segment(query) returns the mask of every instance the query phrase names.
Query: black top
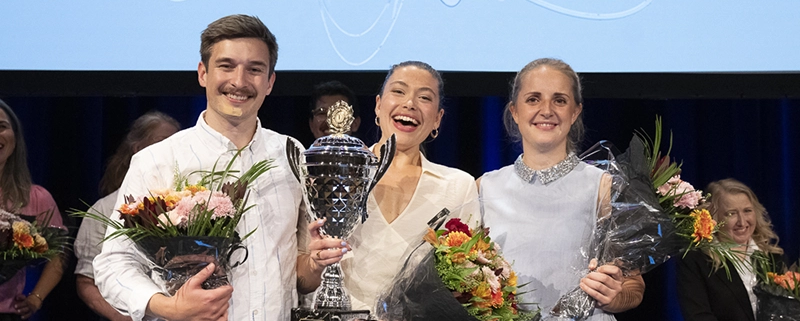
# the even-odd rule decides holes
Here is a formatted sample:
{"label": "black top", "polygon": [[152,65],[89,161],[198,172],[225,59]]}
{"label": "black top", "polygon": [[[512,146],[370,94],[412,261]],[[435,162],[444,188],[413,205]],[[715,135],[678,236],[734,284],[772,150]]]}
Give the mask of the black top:
{"label": "black top", "polygon": [[[677,279],[677,288],[682,314],[686,321],[756,321],[747,291],[736,269],[729,262],[730,279],[726,273],[725,269],[721,268],[712,273],[713,268],[711,259],[703,253],[698,251],[689,251],[684,258],[678,260]],[[774,262],[782,262],[781,256],[773,257]]]}

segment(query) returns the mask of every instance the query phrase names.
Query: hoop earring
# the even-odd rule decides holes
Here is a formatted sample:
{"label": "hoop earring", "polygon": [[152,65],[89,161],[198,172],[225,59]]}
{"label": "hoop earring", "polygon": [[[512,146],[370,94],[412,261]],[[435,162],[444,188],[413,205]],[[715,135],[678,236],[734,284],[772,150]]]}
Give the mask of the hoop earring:
{"label": "hoop earring", "polygon": [[380,117],[376,116],[374,121],[376,125],[376,126],[380,126],[379,119],[379,118]]}
{"label": "hoop earring", "polygon": [[439,133],[439,132],[438,128],[437,128],[433,130],[430,135],[433,138],[431,139],[436,139],[438,137]]}

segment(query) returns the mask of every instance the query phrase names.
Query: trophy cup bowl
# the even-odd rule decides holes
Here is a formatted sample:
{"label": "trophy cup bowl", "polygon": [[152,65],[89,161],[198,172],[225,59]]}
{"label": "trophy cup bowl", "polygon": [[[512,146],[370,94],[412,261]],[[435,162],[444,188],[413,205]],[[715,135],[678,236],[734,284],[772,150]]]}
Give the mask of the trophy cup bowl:
{"label": "trophy cup bowl", "polygon": [[[328,110],[328,125],[334,133],[317,139],[307,151],[301,152],[291,139],[287,139],[287,156],[292,171],[302,186],[304,199],[308,207],[309,221],[327,219],[320,229],[320,234],[346,240],[359,224],[363,223],[367,218],[366,205],[369,193],[386,171],[394,155],[395,136],[390,137],[380,150],[381,157],[374,155],[361,140],[345,134],[352,121],[352,108],[343,101],[339,101]],[[350,298],[342,283],[343,274],[339,262],[325,267],[320,287],[314,292],[312,307],[315,313],[326,313],[341,320],[365,319],[369,318],[369,311],[351,311]],[[325,317],[316,315],[306,320],[325,320]]]}

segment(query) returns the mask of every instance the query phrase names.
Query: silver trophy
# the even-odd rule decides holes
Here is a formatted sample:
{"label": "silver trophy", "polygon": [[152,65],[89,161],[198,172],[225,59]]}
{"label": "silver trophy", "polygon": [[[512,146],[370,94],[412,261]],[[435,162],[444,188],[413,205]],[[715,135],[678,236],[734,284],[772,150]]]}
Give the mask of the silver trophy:
{"label": "silver trophy", "polygon": [[[328,109],[327,121],[332,134],[317,139],[307,151],[301,152],[291,139],[287,140],[287,156],[292,171],[302,186],[310,220],[328,219],[320,229],[321,234],[339,238],[345,240],[350,236],[356,227],[367,219],[367,200],[370,192],[388,169],[395,152],[395,136],[390,137],[380,149],[381,159],[374,155],[361,140],[343,133],[349,131],[353,118],[353,108],[343,101],[339,101]],[[342,283],[343,274],[339,262],[326,267],[322,275],[322,283],[314,293],[312,306],[315,311],[336,311],[345,312],[351,310],[350,298]],[[342,319],[350,319],[343,315]]]}

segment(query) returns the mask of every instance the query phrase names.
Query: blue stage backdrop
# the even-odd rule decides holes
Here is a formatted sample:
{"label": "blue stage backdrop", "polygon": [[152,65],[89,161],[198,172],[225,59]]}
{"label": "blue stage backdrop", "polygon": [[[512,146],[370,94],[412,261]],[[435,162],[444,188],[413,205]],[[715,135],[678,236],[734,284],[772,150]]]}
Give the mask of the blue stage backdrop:
{"label": "blue stage backdrop", "polygon": [[[601,139],[611,140],[621,151],[626,148],[634,130],[641,129],[652,132],[655,115],[662,115],[665,129],[671,129],[674,140],[672,156],[684,162],[682,177],[702,189],[710,181],[730,177],[737,178],[753,188],[769,212],[788,258],[794,262],[800,253],[798,234],[800,223],[795,212],[800,206],[797,183],[800,177],[794,162],[799,156],[800,116],[800,99],[683,99],[663,100],[590,98],[584,102],[584,118],[588,130],[583,148]],[[206,104],[204,96],[174,97],[5,97],[6,102],[17,112],[23,123],[29,151],[29,161],[34,180],[52,193],[63,212],[70,208],[84,208],[82,201],[92,203],[99,197],[97,187],[106,159],[115,149],[131,120],[151,109],[158,109],[176,117],[184,127],[193,125]],[[446,111],[440,136],[426,145],[427,154],[432,161],[462,169],[477,177],[484,172],[510,164],[520,152],[519,146],[510,143],[504,132],[501,116],[507,97],[450,97],[445,101]],[[621,320],[682,320],[676,300],[674,264],[669,263],[644,276],[648,287],[641,307],[617,316]],[[307,146],[313,141],[307,123],[308,97],[304,96],[269,97],[259,113],[264,127],[297,137]],[[54,315],[78,315],[76,311],[87,311],[76,296],[71,271],[67,271],[52,300],[48,300],[47,310]],[[362,125],[356,135],[370,144],[378,138],[374,122],[374,96],[360,96]],[[77,227],[77,220],[65,218],[65,222]]]}

